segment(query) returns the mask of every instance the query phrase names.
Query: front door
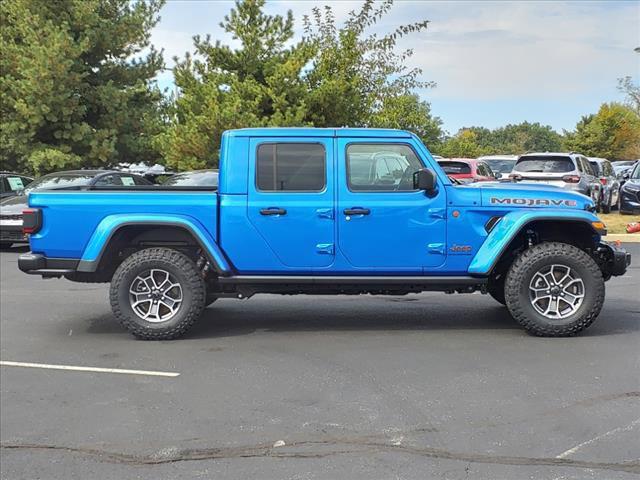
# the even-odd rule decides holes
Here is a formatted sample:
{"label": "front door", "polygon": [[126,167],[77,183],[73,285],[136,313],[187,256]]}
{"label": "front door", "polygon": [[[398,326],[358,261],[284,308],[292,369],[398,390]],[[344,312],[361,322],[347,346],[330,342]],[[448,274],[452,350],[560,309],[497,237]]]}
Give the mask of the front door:
{"label": "front door", "polygon": [[335,249],[335,227],[333,137],[282,140],[277,138],[252,138],[250,146],[250,158],[248,194],[248,218],[284,266],[300,270],[316,267],[325,267],[333,264]]}
{"label": "front door", "polygon": [[410,142],[398,143],[381,140],[340,138],[337,145],[338,159],[337,164],[339,181],[337,212],[339,248],[350,264],[359,268],[392,270],[417,273],[444,264],[446,252],[446,196],[443,187],[431,197],[413,188],[413,173],[425,166]]}

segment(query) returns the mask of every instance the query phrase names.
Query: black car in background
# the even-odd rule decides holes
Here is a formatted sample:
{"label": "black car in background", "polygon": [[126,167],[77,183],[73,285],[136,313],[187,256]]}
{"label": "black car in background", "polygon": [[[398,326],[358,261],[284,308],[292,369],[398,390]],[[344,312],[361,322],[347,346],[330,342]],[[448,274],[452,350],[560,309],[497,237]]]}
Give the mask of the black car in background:
{"label": "black car in background", "polygon": [[10,172],[6,172],[0,172],[0,200],[17,195],[21,191],[33,181],[33,178],[23,175]]}
{"label": "black car in background", "polygon": [[604,158],[588,157],[589,161],[594,172],[601,184],[600,194],[596,206],[598,210],[604,213],[610,213],[612,209],[616,207],[618,203],[620,185],[620,181],[616,175],[612,165],[610,161]]}
{"label": "black car in background", "polygon": [[184,172],[173,175],[164,181],[162,185],[173,186],[186,186],[218,187],[218,170],[214,169],[207,169],[205,170],[201,170]]}
{"label": "black car in background", "polygon": [[618,206],[621,214],[640,214],[640,161],[635,163],[635,165],[628,179],[620,189],[619,201]]}
{"label": "black car in background", "polygon": [[77,170],[53,173],[43,176],[32,182],[22,189],[14,196],[4,200],[0,204],[0,247],[7,248],[13,243],[27,241],[22,232],[22,211],[28,207],[28,194],[32,191],[38,189],[61,189],[73,187],[92,186],[120,186],[151,185],[153,184],[139,175],[122,172],[105,170]]}

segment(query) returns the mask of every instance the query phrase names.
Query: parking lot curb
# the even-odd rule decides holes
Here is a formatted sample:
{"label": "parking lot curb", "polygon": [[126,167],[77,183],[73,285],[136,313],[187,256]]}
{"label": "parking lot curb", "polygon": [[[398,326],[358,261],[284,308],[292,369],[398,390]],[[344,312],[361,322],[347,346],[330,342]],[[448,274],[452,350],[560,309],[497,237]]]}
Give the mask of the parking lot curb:
{"label": "parking lot curb", "polygon": [[640,243],[640,234],[635,233],[633,234],[609,234],[604,237],[604,241],[619,241],[625,243]]}

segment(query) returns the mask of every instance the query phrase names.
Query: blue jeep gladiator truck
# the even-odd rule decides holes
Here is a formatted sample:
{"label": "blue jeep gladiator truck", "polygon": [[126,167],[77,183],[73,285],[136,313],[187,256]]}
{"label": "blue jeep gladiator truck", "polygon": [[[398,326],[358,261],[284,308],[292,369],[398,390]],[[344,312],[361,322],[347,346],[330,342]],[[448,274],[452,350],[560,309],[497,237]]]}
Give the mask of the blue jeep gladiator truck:
{"label": "blue jeep gladiator truck", "polygon": [[91,187],[31,193],[23,227],[30,236],[31,252],[19,256],[19,268],[26,273],[85,282],[110,282],[110,302],[116,319],[134,335],[142,339],[173,339],[185,333],[200,316],[204,308],[220,297],[247,298],[257,293],[298,294],[377,294],[400,295],[422,291],[485,292],[507,307],[514,319],[532,334],[546,336],[574,335],[589,326],[599,314],[605,297],[605,280],[625,273],[631,256],[601,240],[606,228],[595,215],[591,198],[552,187],[497,182],[460,185],[449,179],[420,140],[408,131],[359,129],[270,128],[226,131],[221,138],[219,188],[133,186]]}

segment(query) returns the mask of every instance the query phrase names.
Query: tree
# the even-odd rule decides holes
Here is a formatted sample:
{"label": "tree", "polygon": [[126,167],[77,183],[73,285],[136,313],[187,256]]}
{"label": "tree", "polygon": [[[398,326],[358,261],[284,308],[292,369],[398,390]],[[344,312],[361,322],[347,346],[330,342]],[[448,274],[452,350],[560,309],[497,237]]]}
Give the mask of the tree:
{"label": "tree", "polygon": [[372,0],[366,0],[359,12],[351,12],[343,28],[336,27],[331,7],[313,9],[313,20],[304,18],[304,36],[299,42],[293,42],[293,15],[267,15],[263,12],[264,0],[236,0],[235,6],[219,25],[239,43],[238,48],[232,48],[218,41],[213,44],[210,37],[194,37],[195,55],[176,60],[175,81],[181,93],[175,102],[170,127],[155,139],[169,165],[178,170],[216,166],[221,132],[231,128],[269,126],[315,126],[319,127],[368,126],[411,128],[429,141],[438,137],[440,120],[431,117],[429,106],[413,95],[413,89],[431,85],[417,80],[420,70],[405,68],[404,61],[413,53],[409,50],[397,55],[394,51],[396,41],[402,36],[426,28],[427,22],[402,26],[384,37],[364,36],[364,30],[378,22],[391,7],[393,0],[386,0],[376,8]]}
{"label": "tree", "polygon": [[442,122],[440,118],[432,116],[430,104],[420,100],[417,95],[405,94],[406,95],[393,96],[386,99],[383,103],[381,108],[373,113],[370,119],[370,126],[378,128],[388,128],[408,130],[416,134],[430,148],[437,148],[440,142],[442,135]]}
{"label": "tree", "polygon": [[544,126],[537,123],[523,122],[519,124],[512,124],[492,130],[484,127],[470,127],[461,129],[455,136],[446,139],[440,148],[435,151],[439,154],[450,157],[476,157],[481,155],[502,154],[520,154],[533,151],[559,151],[562,146],[562,137],[549,126]]}
{"label": "tree", "polygon": [[151,81],[163,65],[161,55],[149,45],[150,30],[156,23],[163,0],[13,0],[0,3],[2,26],[0,30],[0,156],[4,168],[42,173],[54,169],[82,166],[104,166],[120,161],[154,161],[159,156],[151,146],[151,139],[160,127],[161,92],[152,86]]}
{"label": "tree", "polygon": [[[393,6],[393,0],[385,0],[378,5],[372,0],[366,0],[359,11],[351,11],[343,27],[337,27],[331,6],[325,6],[323,11],[316,6],[313,10],[313,20],[305,15],[303,22],[306,42],[314,51],[312,65],[305,77],[309,92],[306,102],[308,106],[308,120],[315,126],[370,126],[396,108],[402,103],[406,106],[415,101],[410,99],[416,89],[432,87],[435,83],[420,81],[421,69],[406,67],[406,60],[414,54],[412,49],[396,52],[397,41],[407,35],[425,30],[429,22],[425,20],[400,26],[390,33],[380,37],[376,34],[366,34],[366,30],[380,22]],[[431,122],[431,118],[424,118],[427,125]],[[428,104],[427,109],[420,107],[428,115]]]}
{"label": "tree", "polygon": [[618,79],[618,90],[625,94],[626,98],[626,104],[631,108],[640,116],[640,85],[635,84],[630,76],[626,76]]}
{"label": "tree", "polygon": [[577,124],[575,132],[565,132],[565,145],[567,149],[579,152],[588,156],[602,157],[612,160],[630,160],[640,158],[640,116],[632,108],[618,103],[603,103],[598,112],[594,115],[583,116]]}
{"label": "tree", "polygon": [[293,18],[290,10],[286,17],[278,15],[271,16],[263,13],[264,0],[237,0],[235,6],[219,25],[241,44],[236,50],[218,41],[213,44],[210,37],[194,36],[195,56],[189,54],[182,60],[176,58],[175,81],[181,93],[175,102],[169,128],[156,139],[168,165],[178,170],[216,166],[221,134],[225,129],[247,127],[304,125],[305,108],[304,99],[305,90],[301,80],[302,69],[309,59],[308,49],[302,43],[286,46],[293,36]]}
{"label": "tree", "polygon": [[433,152],[448,158],[475,158],[484,154],[487,153],[478,143],[478,136],[474,130],[470,129],[461,129],[452,137],[448,138]]}
{"label": "tree", "polygon": [[562,143],[562,137],[549,126],[544,126],[537,123],[530,123],[525,121],[519,124],[511,124],[492,130],[482,127],[472,127],[468,128],[476,134],[477,142],[481,149],[488,154],[520,154],[535,151],[557,151],[561,149]]}

